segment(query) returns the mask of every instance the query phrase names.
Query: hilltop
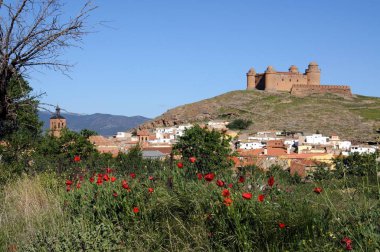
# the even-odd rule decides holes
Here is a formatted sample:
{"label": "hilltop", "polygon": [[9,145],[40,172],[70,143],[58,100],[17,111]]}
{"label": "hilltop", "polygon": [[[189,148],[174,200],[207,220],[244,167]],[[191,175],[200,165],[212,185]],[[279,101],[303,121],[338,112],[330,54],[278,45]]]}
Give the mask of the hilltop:
{"label": "hilltop", "polygon": [[380,98],[355,95],[352,97],[345,97],[333,94],[324,94],[312,95],[305,97],[299,97],[293,96],[288,93],[273,93],[256,90],[242,90],[229,92],[212,98],[193,103],[180,106],[169,110],[160,116],[141,125],[140,128],[150,128],[177,125],[177,124],[201,122],[218,119],[231,120],[238,118],[250,119],[254,122],[245,133],[252,133],[256,131],[272,129],[294,131],[302,131],[308,133],[313,133],[318,131],[326,135],[336,134],[345,139],[357,141],[373,141],[376,137],[376,131],[380,126]]}
{"label": "hilltop", "polygon": [[[88,129],[93,130],[102,135],[107,136],[111,136],[121,131],[126,131],[143,123],[151,119],[141,116],[132,116],[130,117],[126,116],[105,114],[97,113],[89,115],[85,115],[73,114],[61,113],[67,120],[67,124],[68,128],[74,131],[79,131],[83,129]],[[43,111],[39,111],[39,116],[40,120],[44,123],[43,128],[45,130],[49,128],[49,119],[52,114],[48,112]]]}

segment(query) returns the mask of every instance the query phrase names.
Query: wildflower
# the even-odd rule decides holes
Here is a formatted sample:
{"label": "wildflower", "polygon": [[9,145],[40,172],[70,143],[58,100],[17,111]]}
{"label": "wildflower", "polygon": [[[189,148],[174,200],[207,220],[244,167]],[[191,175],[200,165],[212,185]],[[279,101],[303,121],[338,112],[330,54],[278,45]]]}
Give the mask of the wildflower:
{"label": "wildflower", "polygon": [[244,183],[245,179],[243,176],[240,176],[238,180],[239,183]]}
{"label": "wildflower", "polygon": [[274,178],[272,175],[268,180],[268,184],[271,188],[274,184]]}
{"label": "wildflower", "polygon": [[66,185],[69,186],[73,184],[74,183],[70,180],[66,180]]}
{"label": "wildflower", "polygon": [[225,198],[223,202],[226,206],[228,206],[232,205],[233,202],[231,198]]}
{"label": "wildflower", "polygon": [[101,185],[103,182],[103,178],[102,177],[98,177],[97,181],[97,185]]}
{"label": "wildflower", "polygon": [[84,177],[83,176],[79,176],[79,180],[82,181],[84,180]]}
{"label": "wildflower", "polygon": [[228,189],[224,189],[222,192],[222,196],[225,197],[229,197],[230,195],[230,191]]}
{"label": "wildflower", "polygon": [[111,176],[113,177],[111,177],[111,182],[115,182],[116,181],[116,177]]}
{"label": "wildflower", "polygon": [[228,185],[229,188],[233,188],[233,183],[231,183],[229,184]]}
{"label": "wildflower", "polygon": [[108,168],[106,168],[106,173],[109,173],[107,174],[112,173],[112,169]]}
{"label": "wildflower", "polygon": [[154,181],[154,177],[153,176],[149,176],[149,178],[148,179],[152,181],[153,179]]}
{"label": "wildflower", "polygon": [[217,180],[216,183],[219,187],[222,187],[226,184],[221,180]]}
{"label": "wildflower", "polygon": [[345,244],[345,249],[348,250],[352,250],[352,241],[349,237],[345,237],[341,240],[342,241],[340,242]]}
{"label": "wildflower", "polygon": [[200,180],[204,177],[203,176],[201,173],[197,173],[198,180]]}
{"label": "wildflower", "polygon": [[130,173],[130,177],[133,179],[136,178],[136,174],[134,173]]}
{"label": "wildflower", "polygon": [[90,180],[89,178],[90,183],[93,183],[95,179],[93,178],[95,177],[90,177]]}
{"label": "wildflower", "polygon": [[127,190],[129,191],[130,189],[129,185],[127,184],[126,180],[123,180],[122,183],[122,187]]}
{"label": "wildflower", "polygon": [[213,180],[215,176],[215,174],[213,173],[209,173],[205,175],[204,176],[205,180],[209,182]]}
{"label": "wildflower", "polygon": [[320,194],[323,190],[321,187],[316,187],[316,189],[315,187],[313,191],[317,194]]}
{"label": "wildflower", "polygon": [[133,211],[135,214],[139,213],[139,208],[138,207],[134,207],[133,210]]}
{"label": "wildflower", "polygon": [[189,160],[191,163],[195,163],[196,162],[196,158],[194,157],[190,157]]}
{"label": "wildflower", "polygon": [[278,224],[278,225],[280,229],[283,229],[287,226],[283,223],[281,222],[279,223]]}
{"label": "wildflower", "polygon": [[105,174],[103,177],[104,181],[109,181],[110,178],[109,178],[108,174]]}
{"label": "wildflower", "polygon": [[351,244],[352,242],[352,241],[349,237],[346,237],[342,238],[341,242],[347,244]]}
{"label": "wildflower", "polygon": [[247,193],[243,193],[242,196],[244,199],[250,200],[252,197],[252,193],[251,193],[245,192]]}
{"label": "wildflower", "polygon": [[74,162],[80,162],[80,160],[81,160],[79,155],[75,155],[74,158]]}
{"label": "wildflower", "polygon": [[69,184],[68,186],[67,184],[66,189],[67,192],[71,190],[71,188]]}
{"label": "wildflower", "polygon": [[258,201],[261,202],[263,202],[265,198],[265,195],[264,194],[260,194],[258,197]]}
{"label": "wildflower", "polygon": [[177,163],[177,167],[181,169],[182,167],[183,169],[183,164],[184,163],[181,162]]}
{"label": "wildflower", "polygon": [[118,196],[117,192],[113,192],[113,196],[116,197]]}
{"label": "wildflower", "polygon": [[76,186],[77,189],[80,189],[81,188],[81,184],[78,182]]}
{"label": "wildflower", "polygon": [[152,188],[148,188],[148,192],[151,193],[155,192],[154,191],[154,189]]}

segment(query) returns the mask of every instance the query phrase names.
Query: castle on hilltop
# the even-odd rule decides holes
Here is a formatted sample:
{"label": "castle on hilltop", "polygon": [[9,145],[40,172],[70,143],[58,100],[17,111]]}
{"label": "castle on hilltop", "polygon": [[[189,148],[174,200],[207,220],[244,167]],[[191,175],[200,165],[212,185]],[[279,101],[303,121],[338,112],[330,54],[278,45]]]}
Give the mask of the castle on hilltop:
{"label": "castle on hilltop", "polygon": [[247,90],[253,90],[255,89],[269,91],[280,91],[289,92],[294,95],[300,96],[304,96],[316,93],[333,93],[348,96],[352,96],[350,86],[340,85],[320,85],[320,76],[321,72],[316,62],[311,62],[308,66],[304,73],[300,73],[295,65],[291,65],[288,72],[279,72],[269,65],[264,73],[256,73],[252,67],[247,74]]}

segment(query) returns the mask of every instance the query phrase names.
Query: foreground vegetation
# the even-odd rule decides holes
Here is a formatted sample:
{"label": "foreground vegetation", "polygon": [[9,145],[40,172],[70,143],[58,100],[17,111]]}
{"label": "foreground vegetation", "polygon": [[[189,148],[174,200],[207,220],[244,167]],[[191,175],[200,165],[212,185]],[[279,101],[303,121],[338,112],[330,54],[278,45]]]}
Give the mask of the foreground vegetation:
{"label": "foreground vegetation", "polygon": [[89,168],[86,160],[76,157],[69,161],[66,173],[42,172],[37,175],[25,175],[8,181],[1,190],[0,221],[0,242],[2,251],[62,251],[125,250],[150,251],[154,250],[173,251],[181,250],[298,251],[374,251],[380,248],[380,207],[379,202],[380,190],[378,177],[368,174],[361,176],[348,174],[339,179],[332,176],[325,177],[317,182],[299,182],[286,172],[274,166],[267,174],[251,166],[235,174],[228,169],[205,173],[199,173],[196,165],[197,159],[192,158],[177,162],[141,160],[137,151],[132,165],[118,161],[95,172]]}

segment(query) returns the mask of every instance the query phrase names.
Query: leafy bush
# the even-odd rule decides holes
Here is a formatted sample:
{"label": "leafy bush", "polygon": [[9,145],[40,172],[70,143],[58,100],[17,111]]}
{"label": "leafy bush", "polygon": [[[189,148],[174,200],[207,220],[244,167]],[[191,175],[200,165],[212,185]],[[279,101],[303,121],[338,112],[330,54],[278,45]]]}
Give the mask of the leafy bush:
{"label": "leafy bush", "polygon": [[227,125],[227,128],[234,130],[243,130],[248,128],[252,123],[252,121],[251,120],[239,119],[235,119]]}

